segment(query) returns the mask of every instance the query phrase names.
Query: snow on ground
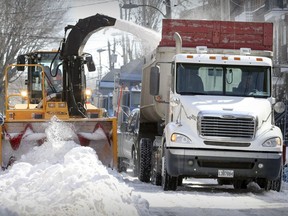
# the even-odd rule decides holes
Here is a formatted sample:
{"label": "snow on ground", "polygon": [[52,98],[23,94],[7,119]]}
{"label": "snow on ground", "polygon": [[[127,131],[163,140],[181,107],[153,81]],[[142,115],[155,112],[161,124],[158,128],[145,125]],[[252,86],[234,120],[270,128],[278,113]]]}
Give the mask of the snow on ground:
{"label": "snow on ground", "polygon": [[288,215],[288,183],[283,182],[282,192],[266,191],[259,189],[258,185],[251,183],[246,191],[235,190],[230,186],[219,186],[214,180],[203,180],[187,179],[182,186],[175,191],[163,191],[161,187],[141,182],[126,173],[118,173],[102,165],[93,149],[86,147],[82,147],[69,140],[72,133],[64,123],[55,121],[51,123],[50,127],[46,130],[47,140],[43,145],[34,147],[27,153],[23,155],[7,170],[0,172],[0,216],[75,216],[114,215],[118,216],[151,215],[163,216],[210,215],[216,216],[220,215],[245,216],[268,216]]}
{"label": "snow on ground", "polygon": [[[2,172],[0,176],[0,215],[15,216],[31,216],[33,215],[38,216],[42,215],[53,216],[67,215],[71,216],[108,215],[128,215],[148,214],[148,203],[140,197],[132,195],[132,189],[124,183],[119,174],[103,166],[97,157],[93,149],[88,147],[82,147],[71,141],[67,141],[67,136],[71,136],[71,131],[63,126],[63,122],[53,122],[47,130],[47,142],[40,146],[35,147],[28,153],[24,155],[11,167],[7,170]],[[55,137],[55,131],[61,132]]]}
{"label": "snow on ground", "polygon": [[133,193],[136,195],[140,195],[145,199],[149,201],[149,210],[151,215],[164,216],[168,215],[171,216],[221,216],[225,215],[230,216],[271,216],[288,215],[288,183],[283,182],[282,192],[270,191],[264,191],[255,183],[250,183],[247,190],[236,190],[231,186],[219,186],[215,180],[207,179],[190,179],[184,180],[183,186],[177,188],[177,191],[163,191],[161,186],[152,186],[141,182],[135,178],[123,174],[126,183],[134,188]]}

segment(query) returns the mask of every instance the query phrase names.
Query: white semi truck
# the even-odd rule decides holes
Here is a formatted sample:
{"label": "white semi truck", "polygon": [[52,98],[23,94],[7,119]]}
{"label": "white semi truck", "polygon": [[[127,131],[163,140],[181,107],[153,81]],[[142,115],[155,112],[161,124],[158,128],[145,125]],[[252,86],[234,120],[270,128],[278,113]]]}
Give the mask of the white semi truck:
{"label": "white semi truck", "polygon": [[185,177],[204,178],[216,178],[220,184],[233,184],[235,188],[241,189],[246,188],[249,182],[256,181],[262,189],[280,191],[284,159],[282,154],[283,148],[283,137],[280,129],[274,125],[274,111],[284,111],[281,102],[276,103],[275,99],[272,95],[272,69],[273,27],[272,23],[259,23],[211,21],[181,20],[163,19],[162,39],[153,54],[146,58],[142,78],[142,84],[139,125],[134,133],[137,138],[131,149],[131,154],[134,165],[134,172],[143,183],[151,181],[158,185],[162,185],[164,190],[176,190]]}

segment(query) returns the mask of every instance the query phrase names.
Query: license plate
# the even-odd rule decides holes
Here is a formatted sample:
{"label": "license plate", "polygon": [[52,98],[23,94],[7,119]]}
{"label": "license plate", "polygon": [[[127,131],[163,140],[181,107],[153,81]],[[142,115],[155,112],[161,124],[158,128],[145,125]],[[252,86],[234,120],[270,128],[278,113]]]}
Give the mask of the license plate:
{"label": "license plate", "polygon": [[227,178],[233,178],[234,176],[234,170],[218,170],[218,177]]}

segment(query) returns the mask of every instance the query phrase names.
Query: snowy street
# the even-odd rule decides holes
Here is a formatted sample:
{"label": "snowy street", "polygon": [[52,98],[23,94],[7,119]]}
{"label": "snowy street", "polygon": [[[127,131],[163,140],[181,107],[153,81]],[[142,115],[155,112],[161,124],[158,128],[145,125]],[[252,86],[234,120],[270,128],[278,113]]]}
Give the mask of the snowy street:
{"label": "snowy street", "polygon": [[[164,192],[160,186],[156,186],[149,183],[143,183],[126,173],[119,173],[103,166],[92,148],[88,147],[82,147],[72,141],[67,140],[72,134],[65,124],[53,121],[46,131],[47,141],[40,146],[33,146],[28,150],[27,146],[14,164],[6,170],[0,172],[0,216],[96,216],[108,215],[123,216],[132,216],[139,215],[143,216],[152,215],[156,216],[203,215],[207,216],[211,215],[255,216],[255,215],[268,216],[288,215],[288,183],[283,183],[282,192],[270,191],[266,192],[258,188],[258,185],[251,183],[246,190],[235,190],[230,186],[218,186],[214,180],[184,180],[183,185],[175,191]],[[55,136],[55,131],[62,131]]]}
{"label": "snowy street", "polygon": [[173,216],[180,215],[184,216],[189,215],[211,215],[216,216],[220,215],[247,216],[251,216],[260,215],[264,216],[268,215],[273,216],[284,215],[288,215],[288,199],[287,195],[288,189],[288,184],[284,182],[282,190],[280,193],[273,191],[266,192],[258,188],[258,185],[254,184],[250,184],[247,190],[236,190],[231,186],[219,186],[216,181],[204,179],[196,179],[184,181],[184,185],[175,191],[164,192],[161,187],[143,183],[132,177],[126,176],[125,182],[131,187],[133,188],[133,194],[139,195],[149,201],[149,208],[151,215],[163,216],[166,215]]}

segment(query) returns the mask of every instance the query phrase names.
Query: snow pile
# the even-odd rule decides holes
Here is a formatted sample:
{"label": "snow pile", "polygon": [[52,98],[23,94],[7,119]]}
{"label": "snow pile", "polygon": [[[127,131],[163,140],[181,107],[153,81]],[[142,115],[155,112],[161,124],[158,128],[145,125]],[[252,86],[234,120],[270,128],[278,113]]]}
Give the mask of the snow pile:
{"label": "snow pile", "polygon": [[97,215],[149,215],[148,202],[139,196],[132,195],[132,189],[126,185],[121,177],[118,173],[103,166],[92,148],[80,146],[69,140],[73,135],[71,128],[62,122],[53,121],[46,131],[47,137],[47,141],[43,145],[34,147],[29,153],[24,155],[8,170],[1,173],[0,178],[0,215],[11,216],[34,216],[39,216],[43,215],[48,216]]}

